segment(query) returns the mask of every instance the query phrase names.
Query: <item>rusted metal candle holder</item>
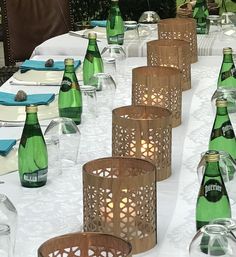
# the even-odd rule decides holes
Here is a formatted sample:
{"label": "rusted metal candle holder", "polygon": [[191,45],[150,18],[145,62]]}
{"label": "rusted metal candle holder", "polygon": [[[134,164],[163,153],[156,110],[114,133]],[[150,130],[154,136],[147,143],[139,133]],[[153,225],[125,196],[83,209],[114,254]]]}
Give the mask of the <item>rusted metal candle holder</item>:
{"label": "rusted metal candle holder", "polygon": [[170,18],[168,19],[162,19],[158,24],[158,38],[161,39],[169,39],[171,40],[176,39],[183,40],[189,42],[190,46],[191,59],[191,63],[194,63],[198,61],[197,37],[196,28],[196,20],[192,18]]}
{"label": "rusted metal candle holder", "polygon": [[101,256],[124,257],[132,257],[132,247],[130,243],[118,237],[111,235],[99,233],[95,233],[89,232],[85,233],[81,232],[82,233],[73,233],[60,236],[50,239],[45,242],[39,247],[38,252],[38,257],[60,257],[64,256],[73,257],[84,257],[88,256],[93,257]]}
{"label": "rusted metal candle holder", "polygon": [[152,162],[156,167],[156,180],[159,181],[168,178],[171,174],[171,154],[172,132],[172,121],[171,112],[168,110],[160,107],[140,105],[134,106],[125,106],[113,110],[112,115],[112,156],[127,156],[131,157],[142,158]]}
{"label": "rusted metal candle holder", "polygon": [[183,40],[174,40],[158,39],[160,40],[155,40],[147,42],[147,60],[148,66],[162,66],[176,68],[180,70],[181,74],[181,86],[182,90],[187,90],[191,88],[191,65],[189,55],[190,57],[190,47],[189,43]]}
{"label": "rusted metal candle holder", "polygon": [[97,231],[112,234],[120,237],[128,241],[132,244],[132,253],[134,254],[146,251],[154,247],[157,241],[156,228],[156,194],[155,171],[155,166],[151,163],[145,160],[135,158],[113,157],[109,157],[90,161],[83,166],[83,194],[84,216],[84,231]]}
{"label": "rusted metal candle holder", "polygon": [[157,106],[165,108],[172,112],[172,127],[175,127],[181,124],[182,93],[180,81],[180,77],[181,75],[179,70],[175,68],[163,67],[159,66],[142,66],[144,67],[139,67],[132,70],[132,105],[144,105]]}

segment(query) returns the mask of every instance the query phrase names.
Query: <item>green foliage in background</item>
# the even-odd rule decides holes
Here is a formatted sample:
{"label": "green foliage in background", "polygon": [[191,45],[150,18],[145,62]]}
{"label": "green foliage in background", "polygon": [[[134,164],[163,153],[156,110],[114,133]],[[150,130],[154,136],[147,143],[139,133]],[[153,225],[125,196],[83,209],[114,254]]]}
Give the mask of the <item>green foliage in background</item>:
{"label": "green foliage in background", "polygon": [[[119,0],[119,4],[124,20],[138,20],[142,12],[150,10],[157,12],[162,19],[167,18],[171,18],[176,16],[176,0]],[[75,22],[88,20],[95,19],[106,19],[107,17],[108,10],[110,6],[110,0],[71,0],[72,2],[73,13]]]}

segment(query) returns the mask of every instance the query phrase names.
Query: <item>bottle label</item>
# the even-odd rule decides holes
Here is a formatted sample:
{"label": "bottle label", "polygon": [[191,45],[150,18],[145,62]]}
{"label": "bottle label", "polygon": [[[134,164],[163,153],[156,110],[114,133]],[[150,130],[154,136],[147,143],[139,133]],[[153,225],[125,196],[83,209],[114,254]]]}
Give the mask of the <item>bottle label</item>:
{"label": "bottle label", "polygon": [[203,193],[202,195],[210,202],[216,202],[220,200],[225,193],[224,192],[223,186],[220,184],[218,180],[211,179],[207,181],[203,187]]}
{"label": "bottle label", "polygon": [[225,122],[224,122],[220,128],[214,129],[213,130],[211,136],[211,140],[213,140],[218,137],[222,136],[226,138],[227,139],[233,139],[235,136],[233,128],[230,121],[229,120]]}
{"label": "bottle label", "polygon": [[114,44],[123,44],[124,36],[124,34],[120,34],[113,36],[109,36],[109,43]]}
{"label": "bottle label", "polygon": [[46,180],[47,176],[48,168],[46,168],[44,169],[38,170],[32,173],[24,173],[23,176],[24,181],[31,182],[42,182]]}
{"label": "bottle label", "polygon": [[87,50],[85,58],[90,62],[92,63],[94,58],[101,58],[100,53],[97,51],[93,51]]}
{"label": "bottle label", "polygon": [[60,90],[63,92],[67,92],[72,88],[79,90],[79,86],[78,83],[77,83],[73,81],[71,81],[71,79],[67,77],[63,77],[63,80],[62,81]]}
{"label": "bottle label", "polygon": [[230,77],[236,78],[236,69],[233,64],[230,69],[228,71],[222,72],[221,77],[221,81],[223,81]]}

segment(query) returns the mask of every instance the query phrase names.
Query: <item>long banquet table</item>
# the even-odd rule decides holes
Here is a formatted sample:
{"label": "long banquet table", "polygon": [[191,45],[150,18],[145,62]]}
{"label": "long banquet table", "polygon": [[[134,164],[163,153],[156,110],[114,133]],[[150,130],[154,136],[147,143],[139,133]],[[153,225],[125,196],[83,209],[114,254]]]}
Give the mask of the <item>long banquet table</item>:
{"label": "long banquet table", "polygon": [[[222,56],[199,57],[199,61],[192,65],[192,89],[184,92],[182,102],[182,125],[173,129],[172,146],[172,176],[166,180],[157,183],[157,234],[158,242],[157,246],[147,252],[138,255],[138,256],[183,257],[188,257],[188,245],[195,232],[195,207],[199,186],[196,170],[201,152],[207,150],[208,141],[212,126],[214,116],[210,100],[211,96],[215,90],[217,78],[222,59]],[[11,200],[17,209],[18,213],[18,228],[15,257],[36,257],[39,245],[49,238],[66,233],[82,230],[83,209],[82,202],[82,165],[90,160],[111,155],[111,113],[105,113],[94,119],[84,112],[82,124],[78,126],[81,132],[81,140],[78,164],[72,168],[64,169],[61,176],[50,177],[45,187],[31,189],[20,187],[18,171],[0,177],[4,183],[0,185],[0,192],[6,194]],[[117,89],[114,106],[116,107],[131,104],[131,72],[132,68],[146,64],[146,58],[127,58],[125,77],[117,76]],[[0,89],[1,91],[16,92],[21,88],[28,93],[45,92],[58,92],[59,87],[31,86],[16,86],[10,85],[8,80]],[[0,138],[14,138],[19,139],[22,132],[22,127],[0,127]],[[36,56],[33,58],[46,60],[49,56]],[[235,217],[235,205],[232,205],[233,217]],[[62,59],[65,57],[50,56],[55,59]],[[47,125],[50,121],[43,121],[42,124]],[[44,131],[45,126],[41,126]]]}
{"label": "long banquet table", "polygon": [[[59,36],[52,38],[44,42],[35,48],[32,54],[32,57],[36,55],[75,55],[84,56],[87,48],[86,39],[70,35],[71,34],[64,34]],[[197,35],[198,51],[198,55],[202,56],[215,55],[222,55],[222,51],[223,47],[234,47],[236,44],[236,32],[234,35],[230,36],[225,35],[223,30],[220,32],[214,31],[206,35]],[[142,57],[147,55],[146,42],[157,39],[157,30],[153,30],[151,34],[147,37],[140,38],[140,40],[131,40],[125,41],[123,46],[126,53],[128,57]],[[107,43],[104,35],[97,44],[101,52]],[[83,34],[81,31],[79,34]],[[236,27],[233,28],[236,30]]]}

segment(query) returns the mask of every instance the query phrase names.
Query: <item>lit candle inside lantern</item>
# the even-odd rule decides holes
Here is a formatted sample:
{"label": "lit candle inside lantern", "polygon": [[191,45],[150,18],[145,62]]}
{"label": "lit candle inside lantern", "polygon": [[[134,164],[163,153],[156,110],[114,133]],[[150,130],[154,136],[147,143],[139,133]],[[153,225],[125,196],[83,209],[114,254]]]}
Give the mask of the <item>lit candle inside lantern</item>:
{"label": "lit candle inside lantern", "polygon": [[[128,197],[124,197],[118,204],[119,204],[119,217],[125,222],[130,222],[134,221],[135,213],[135,205]],[[106,199],[107,207],[102,207],[101,210],[102,214],[105,219],[106,216],[106,219],[108,222],[112,220],[116,215],[113,213],[115,212],[114,203],[110,200],[112,199]],[[127,193],[127,189],[123,189],[122,192]]]}

